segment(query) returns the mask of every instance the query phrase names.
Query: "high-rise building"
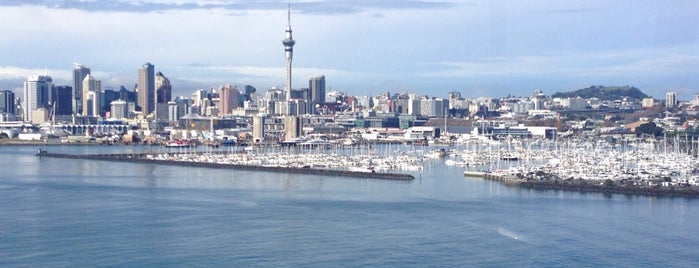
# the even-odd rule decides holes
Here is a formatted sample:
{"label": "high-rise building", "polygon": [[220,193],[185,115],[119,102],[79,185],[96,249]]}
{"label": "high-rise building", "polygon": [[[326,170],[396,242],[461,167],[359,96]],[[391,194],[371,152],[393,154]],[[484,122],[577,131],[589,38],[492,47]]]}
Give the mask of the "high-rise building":
{"label": "high-rise building", "polygon": [[292,31],[290,23],[290,4],[288,10],[288,25],[286,29],[286,38],[282,42],[284,46],[285,50],[286,66],[286,82],[285,87],[286,93],[286,101],[290,100],[291,96],[292,83],[292,69],[293,47],[295,44],[295,40],[293,40],[292,35]]}
{"label": "high-rise building", "polygon": [[316,109],[315,111],[316,104],[321,104],[326,102],[325,97],[326,93],[325,84],[325,75],[319,76],[314,76],[310,78],[309,83],[309,93],[310,105],[313,109],[313,113],[317,113]]}
{"label": "high-rise building", "polygon": [[30,76],[24,84],[24,91],[23,120],[28,122],[31,121],[31,113],[35,110],[41,108],[48,109],[49,95],[53,85],[51,76]]}
{"label": "high-rise building", "polygon": [[123,119],[128,117],[128,106],[126,101],[120,100],[115,100],[110,103],[110,114],[111,118],[118,119]]}
{"label": "high-rise building", "polygon": [[73,96],[72,110],[73,114],[82,114],[83,96],[83,91],[82,87],[85,76],[89,75],[91,71],[89,67],[78,64],[74,64],[73,77]]}
{"label": "high-rise building", "polygon": [[0,91],[0,114],[16,115],[16,112],[15,99],[15,95],[13,91],[7,90],[4,90]]}
{"label": "high-rise building", "polygon": [[52,91],[51,98],[54,111],[55,115],[71,115],[73,112],[73,101],[72,94],[73,96],[73,91],[72,87],[68,86],[55,86]]}
{"label": "high-rise building", "polygon": [[147,63],[138,69],[137,100],[138,105],[142,111],[143,115],[147,115],[154,111],[155,103],[155,80],[154,67],[151,63]]}
{"label": "high-rise building", "polygon": [[676,92],[667,92],[666,95],[666,107],[669,108],[673,107],[677,105]]}
{"label": "high-rise building", "polygon": [[168,103],[172,98],[172,87],[169,79],[160,72],[155,75],[155,93],[156,93],[154,109],[155,118],[159,120],[168,120]]}
{"label": "high-rise building", "polygon": [[101,111],[110,111],[111,109],[111,102],[118,100],[122,100],[124,99],[120,99],[121,95],[119,91],[117,91],[110,87],[102,91],[100,95]]}
{"label": "high-rise building", "polygon": [[220,114],[225,115],[229,114],[235,109],[239,107],[240,93],[236,86],[225,85],[220,88],[219,92],[220,104],[221,102]]}
{"label": "high-rise building", "polygon": [[157,95],[157,103],[163,103],[167,104],[168,102],[172,100],[172,86],[169,79],[159,72],[155,76],[155,87]]}
{"label": "high-rise building", "polygon": [[87,116],[99,116],[101,113],[101,107],[100,103],[101,95],[101,81],[96,80],[92,75],[88,74],[84,79],[82,86],[83,92],[82,115]]}

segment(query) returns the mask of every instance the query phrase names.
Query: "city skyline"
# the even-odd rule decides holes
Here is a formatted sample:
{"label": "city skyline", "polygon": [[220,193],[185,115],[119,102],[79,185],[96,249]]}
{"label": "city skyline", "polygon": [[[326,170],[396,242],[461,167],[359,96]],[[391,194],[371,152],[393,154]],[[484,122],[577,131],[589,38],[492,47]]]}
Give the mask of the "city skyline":
{"label": "city skyline", "polygon": [[[689,99],[698,89],[699,51],[696,44],[699,33],[699,21],[693,14],[699,4],[692,1],[678,1],[671,4],[629,1],[601,1],[573,2],[531,1],[461,2],[415,1],[325,1],[290,3],[296,39],[293,84],[302,86],[311,76],[326,75],[328,91],[339,90],[355,95],[373,95],[383,92],[412,92],[444,97],[449,91],[461,91],[465,97],[517,95],[528,96],[536,88],[548,93],[578,89],[593,85],[632,85],[659,99],[668,91],[677,92],[678,99]],[[0,88],[20,93],[24,81],[31,75],[50,75],[56,85],[72,85],[72,62],[88,65],[104,87],[130,87],[138,81],[134,71],[144,62],[152,62],[172,80],[173,95],[186,95],[198,88],[206,89],[226,84],[252,85],[261,90],[285,85],[285,60],[279,44],[288,20],[287,1],[266,2],[246,1],[235,2],[182,0],[91,2],[66,0],[62,1],[34,1],[30,4],[16,2],[0,3],[0,8],[9,22],[0,26],[4,38],[0,45],[8,54],[0,66]]]}

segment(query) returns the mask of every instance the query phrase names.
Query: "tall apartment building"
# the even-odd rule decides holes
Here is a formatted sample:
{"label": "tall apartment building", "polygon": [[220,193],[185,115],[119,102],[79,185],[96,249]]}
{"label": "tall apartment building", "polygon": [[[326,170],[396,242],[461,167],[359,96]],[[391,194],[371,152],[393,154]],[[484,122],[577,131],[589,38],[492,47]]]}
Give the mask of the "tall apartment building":
{"label": "tall apartment building", "polygon": [[677,104],[677,99],[676,92],[667,92],[666,95],[666,107],[670,108],[676,106]]}

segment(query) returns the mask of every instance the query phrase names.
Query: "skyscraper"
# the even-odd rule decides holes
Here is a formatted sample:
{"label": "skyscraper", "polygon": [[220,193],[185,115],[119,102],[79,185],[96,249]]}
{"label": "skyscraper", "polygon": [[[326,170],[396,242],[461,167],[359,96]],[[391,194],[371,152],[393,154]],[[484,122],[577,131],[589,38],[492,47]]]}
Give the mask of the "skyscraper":
{"label": "skyscraper", "polygon": [[68,86],[55,86],[53,92],[52,90],[52,95],[51,99],[53,103],[55,115],[71,115],[73,112],[72,106],[73,102],[72,97],[73,91],[72,87]]}
{"label": "skyscraper", "polygon": [[296,44],[292,37],[292,30],[290,24],[290,4],[288,10],[288,25],[286,29],[286,38],[282,42],[284,46],[285,50],[286,64],[286,82],[285,86],[286,96],[286,101],[290,100],[291,96],[292,83],[291,82],[292,70],[293,47]]}
{"label": "skyscraper", "polygon": [[49,96],[51,90],[53,86],[52,82],[52,78],[49,76],[30,76],[24,84],[24,103],[23,107],[24,111],[23,115],[23,119],[26,123],[31,121],[31,113],[35,110],[41,108],[48,108]]}
{"label": "skyscraper", "polygon": [[86,66],[75,63],[73,73],[73,97],[72,110],[74,114],[82,114],[83,96],[83,91],[82,86],[85,76],[90,75],[90,69]]}
{"label": "skyscraper", "polygon": [[84,79],[81,87],[83,88],[82,96],[83,100],[82,105],[82,115],[87,116],[99,116],[101,111],[100,99],[101,87],[101,82],[96,80],[92,75],[88,74]]}
{"label": "skyscraper", "polygon": [[172,100],[172,86],[169,79],[159,72],[155,76],[155,87],[157,95],[156,103],[162,103],[166,104]]}
{"label": "skyscraper", "polygon": [[310,105],[313,113],[317,113],[315,106],[316,104],[320,104],[325,102],[325,75],[319,76],[314,76],[310,78],[309,83],[309,93]]}
{"label": "skyscraper", "polygon": [[140,107],[142,112],[144,116],[149,114],[154,111],[155,101],[155,91],[154,70],[154,66],[149,63],[145,63],[142,67],[138,69],[138,81],[137,88],[138,86],[137,102]]}
{"label": "skyscraper", "polygon": [[15,102],[15,95],[13,91],[7,90],[4,90],[0,91],[0,114],[4,114],[15,115],[16,111]]}
{"label": "skyscraper", "polygon": [[155,101],[154,110],[155,118],[158,119],[167,120],[168,116],[168,102],[171,101],[172,95],[172,87],[168,78],[164,76],[161,72],[157,72],[155,76]]}
{"label": "skyscraper", "polygon": [[233,109],[238,108],[240,97],[240,93],[236,86],[225,85],[220,88],[219,92],[219,96],[221,105],[220,112],[221,115],[226,115],[232,113]]}

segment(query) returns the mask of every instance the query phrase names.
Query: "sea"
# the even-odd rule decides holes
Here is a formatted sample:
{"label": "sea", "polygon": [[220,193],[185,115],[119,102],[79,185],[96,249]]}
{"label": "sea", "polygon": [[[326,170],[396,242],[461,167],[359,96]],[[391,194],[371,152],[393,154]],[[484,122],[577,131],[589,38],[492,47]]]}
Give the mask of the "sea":
{"label": "sea", "polygon": [[[425,161],[425,167],[411,182],[326,176],[276,173],[35,157],[39,146],[0,146],[0,267],[98,267],[103,266],[134,267],[699,267],[699,200],[695,199],[524,189],[463,176],[463,168],[447,166],[440,159]],[[49,146],[42,149],[52,152],[84,154],[152,151],[163,149],[143,146]]]}

